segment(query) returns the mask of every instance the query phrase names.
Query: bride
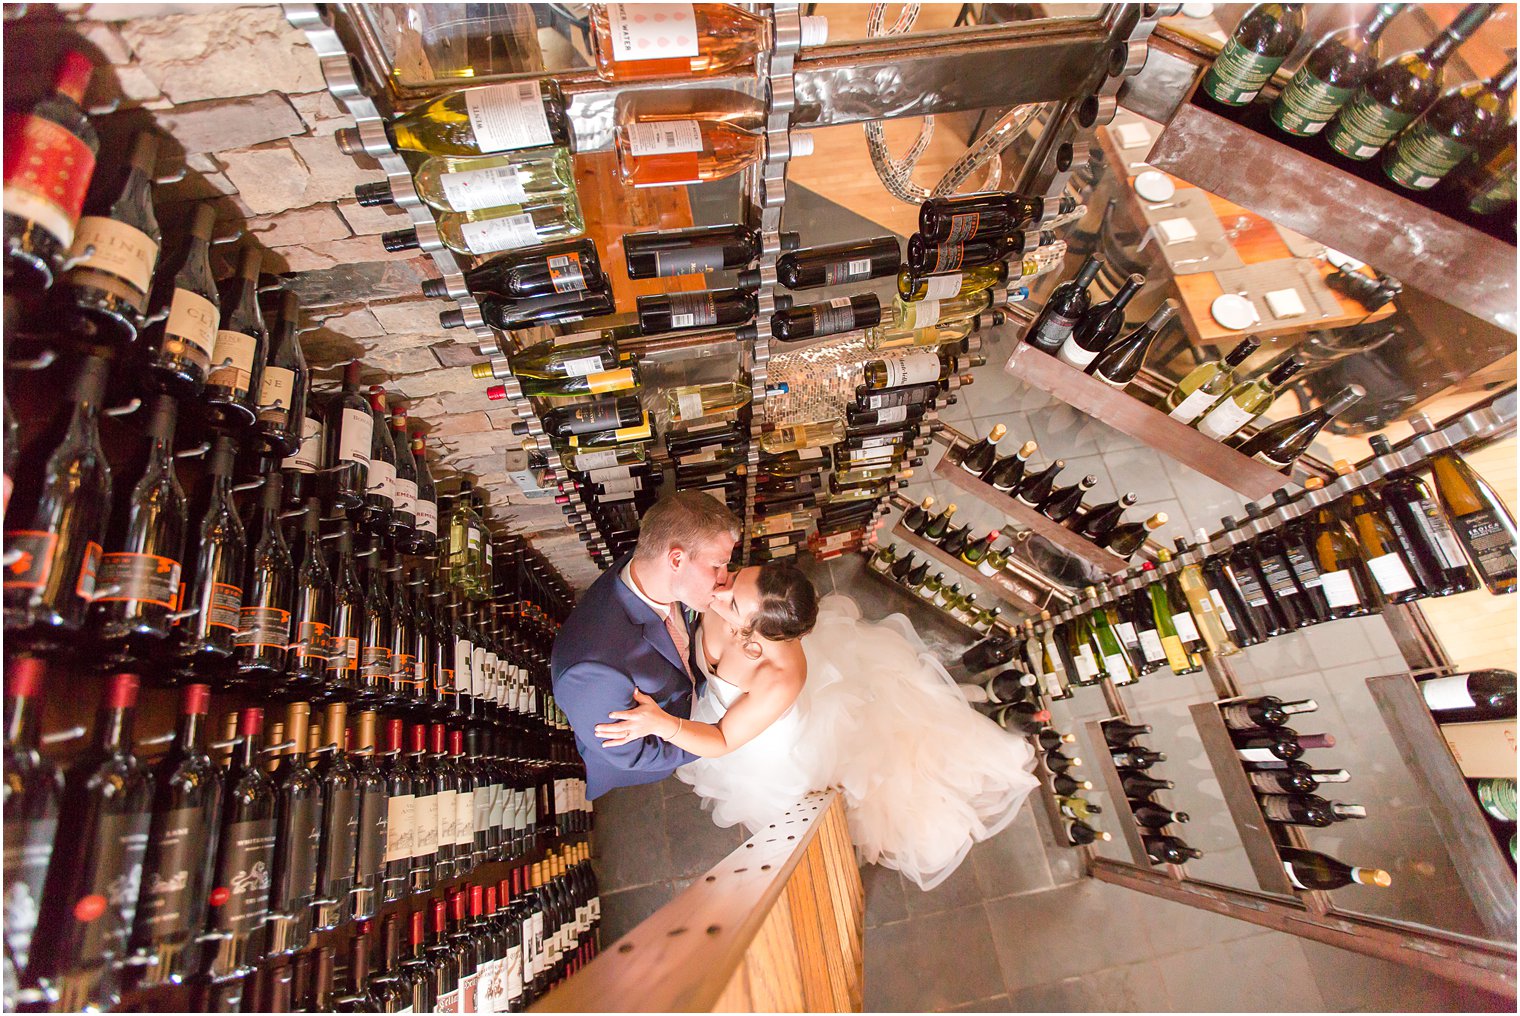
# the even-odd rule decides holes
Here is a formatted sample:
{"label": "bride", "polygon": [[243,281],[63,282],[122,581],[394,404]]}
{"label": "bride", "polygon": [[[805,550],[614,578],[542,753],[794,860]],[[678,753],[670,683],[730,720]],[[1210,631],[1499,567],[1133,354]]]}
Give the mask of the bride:
{"label": "bride", "polygon": [[707,682],[689,721],[665,713],[648,695],[635,691],[635,707],[614,712],[594,732],[608,748],[653,735],[700,757],[675,772],[703,798],[720,827],[742,823],[753,832],[765,826],[810,791],[836,785],[844,794],[852,837],[862,860],[897,869],[927,891],[955,871],[973,844],[1006,828],[1035,784],[1030,745],[969,708],[954,682],[900,613],[874,624],[863,621],[853,600],[838,594],[820,600],[808,579],[792,565],[774,563],[740,570],[700,619],[691,655]]}

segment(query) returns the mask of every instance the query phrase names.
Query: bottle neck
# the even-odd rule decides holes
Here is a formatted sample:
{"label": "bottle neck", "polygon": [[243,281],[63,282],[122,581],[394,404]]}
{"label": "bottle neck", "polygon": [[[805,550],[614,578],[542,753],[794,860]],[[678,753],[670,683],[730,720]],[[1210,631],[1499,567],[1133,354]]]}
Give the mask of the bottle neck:
{"label": "bottle neck", "polygon": [[1360,30],[1360,35],[1367,45],[1375,44],[1392,19],[1401,10],[1401,5],[1381,4],[1374,9],[1372,14]]}
{"label": "bottle neck", "polygon": [[130,750],[132,738],[132,726],[135,709],[131,708],[107,707],[99,711],[96,727],[97,731],[96,745],[100,750],[108,752],[122,752]]}
{"label": "bottle neck", "polygon": [[175,745],[183,752],[189,752],[201,750],[204,746],[205,714],[197,712],[180,714],[176,732]]}
{"label": "bottle neck", "polygon": [[34,749],[38,745],[37,711],[30,696],[17,695],[6,697],[6,743],[8,747]]}

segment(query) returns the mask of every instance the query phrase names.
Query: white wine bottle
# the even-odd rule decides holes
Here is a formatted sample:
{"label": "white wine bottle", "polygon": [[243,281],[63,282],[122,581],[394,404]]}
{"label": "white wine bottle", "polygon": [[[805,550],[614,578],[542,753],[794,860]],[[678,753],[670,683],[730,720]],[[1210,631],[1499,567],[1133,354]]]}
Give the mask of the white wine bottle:
{"label": "white wine bottle", "polygon": [[1193,424],[1220,398],[1235,385],[1235,371],[1260,346],[1260,340],[1254,336],[1248,336],[1220,360],[1202,364],[1183,377],[1167,395],[1165,404],[1171,418],[1185,424]]}
{"label": "white wine bottle", "polygon": [[[386,125],[386,132],[395,148],[434,155],[475,156],[505,151],[552,146],[570,147],[569,123],[558,84],[551,76],[537,79],[482,86],[447,93],[418,106]],[[334,135],[339,148],[347,154],[361,154],[364,150],[357,128],[343,128]]]}
{"label": "white wine bottle", "polygon": [[[574,196],[576,192],[570,152],[562,147],[547,147],[474,158],[436,156],[425,159],[414,173],[414,185],[419,197],[432,208],[446,212],[466,212],[497,208],[542,204]],[[355,186],[355,197],[362,207],[393,204],[394,198],[389,182],[381,181]]]}
{"label": "white wine bottle", "polygon": [[[439,236],[445,245],[457,253],[479,255],[523,248],[582,235],[586,224],[573,194],[555,201],[531,206],[515,206],[468,212],[441,212],[436,217]],[[387,252],[419,248],[420,241],[415,227],[383,233],[380,241]]]}
{"label": "white wine bottle", "polygon": [[1258,377],[1238,384],[1204,414],[1196,425],[1199,432],[1220,441],[1227,439],[1267,410],[1274,403],[1278,390],[1303,367],[1298,360],[1290,356],[1271,368],[1264,377]]}

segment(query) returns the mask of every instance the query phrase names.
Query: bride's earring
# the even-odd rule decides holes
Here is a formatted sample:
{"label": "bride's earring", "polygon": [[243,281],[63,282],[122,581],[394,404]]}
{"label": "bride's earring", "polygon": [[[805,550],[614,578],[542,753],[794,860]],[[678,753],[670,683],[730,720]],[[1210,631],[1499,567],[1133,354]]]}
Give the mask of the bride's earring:
{"label": "bride's earring", "polygon": [[745,655],[752,660],[757,660],[763,655],[763,651],[760,645],[755,641],[751,640],[743,643],[741,648]]}

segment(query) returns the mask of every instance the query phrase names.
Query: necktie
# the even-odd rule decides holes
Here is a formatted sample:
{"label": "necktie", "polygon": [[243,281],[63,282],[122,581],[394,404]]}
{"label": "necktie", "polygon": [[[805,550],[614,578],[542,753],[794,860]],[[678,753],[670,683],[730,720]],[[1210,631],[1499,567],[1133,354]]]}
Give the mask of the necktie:
{"label": "necktie", "polygon": [[680,608],[673,603],[666,617],[665,622],[688,678],[694,681],[689,662],[690,640]]}

